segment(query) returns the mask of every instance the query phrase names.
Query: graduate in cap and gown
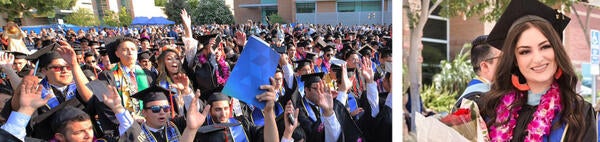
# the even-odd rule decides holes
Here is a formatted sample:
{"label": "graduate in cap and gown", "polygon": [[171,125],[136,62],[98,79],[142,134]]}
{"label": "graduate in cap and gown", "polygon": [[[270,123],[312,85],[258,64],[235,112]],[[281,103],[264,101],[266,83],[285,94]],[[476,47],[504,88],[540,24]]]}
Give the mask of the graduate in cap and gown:
{"label": "graduate in cap and gown", "polygon": [[304,87],[305,95],[297,106],[300,108],[299,118],[300,125],[306,133],[306,141],[317,142],[324,141],[328,142],[339,141],[353,142],[363,140],[362,132],[351,117],[350,114],[344,105],[334,98],[329,87],[326,86],[322,79],[324,73],[314,73],[301,76],[304,83]]}
{"label": "graduate in cap and gown", "polygon": [[[143,106],[141,101],[131,97],[134,94],[149,87],[153,82],[155,78],[147,74],[152,74],[144,70],[136,64],[137,53],[136,39],[125,37],[115,37],[106,44],[107,51],[107,55],[111,63],[116,63],[109,66],[113,68],[107,68],[98,75],[98,79],[116,88],[121,98],[122,104],[132,115],[136,120],[140,120],[144,118],[140,116]],[[103,135],[109,139],[116,139],[118,135],[117,127],[118,121],[114,118],[114,114],[109,107],[103,104],[96,104],[101,101],[98,99],[93,99],[88,108],[88,113],[93,116],[98,114],[98,121],[104,133]]]}
{"label": "graduate in cap and gown", "polygon": [[[52,135],[48,129],[42,129],[49,127],[50,123],[48,117],[61,106],[67,105],[83,109],[92,97],[92,91],[85,85],[89,82],[85,76],[76,59],[74,51],[67,42],[61,41],[61,42],[52,44],[28,56],[27,59],[33,60],[37,60],[37,71],[38,71],[45,76],[39,83],[42,87],[42,98],[50,97],[45,107],[41,107],[36,110],[27,129],[28,135],[35,138],[47,139]],[[13,99],[4,109],[2,113],[5,117],[10,110],[17,110],[19,107],[17,100]]]}
{"label": "graduate in cap and gown", "polygon": [[576,91],[578,79],[566,50],[561,40],[563,31],[568,25],[570,18],[537,0],[513,0],[508,5],[506,9],[488,36],[487,42],[494,47],[502,50],[502,52],[490,91],[483,96],[478,103],[483,119],[487,121],[490,141],[597,141],[598,134],[596,116],[591,104],[585,101]]}

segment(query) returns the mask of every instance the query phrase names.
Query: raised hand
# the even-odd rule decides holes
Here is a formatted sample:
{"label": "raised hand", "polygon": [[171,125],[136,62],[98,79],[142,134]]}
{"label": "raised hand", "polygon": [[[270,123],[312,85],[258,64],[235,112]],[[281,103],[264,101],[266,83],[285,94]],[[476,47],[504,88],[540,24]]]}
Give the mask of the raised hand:
{"label": "raised hand", "polygon": [[205,122],[206,116],[207,116],[211,106],[210,105],[206,105],[201,114],[199,111],[198,101],[201,94],[199,90],[197,90],[195,96],[192,101],[190,105],[189,109],[187,113],[187,117],[186,122],[187,123],[186,128],[187,129],[193,130],[194,132]]}
{"label": "raised hand", "polygon": [[184,94],[186,95],[192,93],[190,89],[189,90],[190,82],[190,81],[186,74],[179,72],[181,73],[177,73],[173,78],[173,83],[174,83],[171,87],[177,88],[176,89],[180,92],[182,92],[179,94]]}
{"label": "raised hand", "polygon": [[0,58],[0,66],[7,67],[8,67],[11,69],[13,69],[9,67],[11,67],[14,62],[14,55],[8,53],[4,53]]}
{"label": "raised hand", "polygon": [[244,46],[246,42],[247,38],[246,40],[246,34],[240,31],[237,31],[235,34],[235,40],[237,45],[240,46]]}
{"label": "raised hand", "polygon": [[59,43],[61,46],[57,49],[58,53],[62,56],[63,59],[69,63],[73,64],[74,63],[78,63],[74,49],[72,48],[70,44],[65,41],[59,41]]}
{"label": "raised hand", "polygon": [[273,111],[274,104],[276,93],[274,85],[275,83],[274,79],[271,77],[270,79],[271,85],[262,85],[261,84],[260,89],[267,90],[267,91],[255,97],[260,101],[266,101],[266,105],[263,111]]}
{"label": "raised hand", "polygon": [[191,20],[190,16],[185,9],[182,9],[181,12],[180,16],[181,16],[184,29],[184,33],[186,37],[191,37]]}
{"label": "raised hand", "polygon": [[46,98],[42,98],[41,95],[43,86],[37,82],[39,82],[39,79],[37,77],[30,74],[30,75],[24,77],[21,83],[18,88],[19,90],[19,102],[20,106],[18,110],[19,112],[30,115],[37,110],[36,109],[38,108],[45,105],[50,99],[51,98],[55,96],[51,95],[47,95]]}
{"label": "raised hand", "polygon": [[120,112],[125,111],[125,110],[121,103],[121,99],[115,87],[114,87],[110,85],[107,87],[109,90],[109,94],[103,94],[103,100],[104,104],[110,108],[115,114]]}
{"label": "raised hand", "polygon": [[350,88],[352,84],[352,83],[348,77],[347,67],[346,63],[342,63],[344,64],[341,64],[341,78],[337,78],[342,80],[339,88],[338,87],[338,91],[342,91],[347,92]]}
{"label": "raised hand", "polygon": [[318,100],[317,105],[321,107],[324,111],[324,115],[326,116],[330,116],[334,113],[333,110],[333,105],[334,105],[333,101],[333,97],[329,90],[328,89],[323,81],[322,81],[318,83],[318,86],[317,93],[319,101]]}
{"label": "raised hand", "polygon": [[373,78],[374,76],[374,72],[372,68],[372,61],[367,57],[363,57],[361,71],[362,71],[361,74],[363,77],[367,82],[368,83],[374,82]]}
{"label": "raised hand", "polygon": [[[299,125],[298,121],[298,117],[299,109],[294,109],[294,106],[293,106],[291,101],[288,101],[285,107],[284,119],[285,123],[285,129],[283,135],[284,138],[291,139],[292,137],[293,132]],[[288,117],[289,114],[293,114],[294,122],[290,122]]]}
{"label": "raised hand", "polygon": [[280,56],[279,65],[282,66],[289,64],[289,56],[288,58],[287,54],[281,54]]}

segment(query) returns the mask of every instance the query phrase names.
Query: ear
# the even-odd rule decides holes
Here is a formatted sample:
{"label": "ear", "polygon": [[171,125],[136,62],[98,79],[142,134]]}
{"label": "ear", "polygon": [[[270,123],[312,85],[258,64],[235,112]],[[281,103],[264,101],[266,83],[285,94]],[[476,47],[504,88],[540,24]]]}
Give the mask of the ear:
{"label": "ear", "polygon": [[479,63],[480,69],[480,71],[481,73],[486,72],[488,71],[489,67],[486,61],[483,61]]}
{"label": "ear", "polygon": [[55,133],[54,136],[54,138],[60,142],[65,142],[66,140],[63,134],[59,133]]}

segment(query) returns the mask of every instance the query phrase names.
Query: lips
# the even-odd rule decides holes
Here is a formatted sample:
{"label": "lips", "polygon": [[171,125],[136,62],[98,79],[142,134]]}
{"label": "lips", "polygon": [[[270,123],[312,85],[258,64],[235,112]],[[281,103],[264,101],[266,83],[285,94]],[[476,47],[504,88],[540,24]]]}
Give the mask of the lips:
{"label": "lips", "polygon": [[548,64],[545,64],[541,65],[530,68],[532,70],[535,72],[541,72],[545,71],[545,70],[548,66]]}

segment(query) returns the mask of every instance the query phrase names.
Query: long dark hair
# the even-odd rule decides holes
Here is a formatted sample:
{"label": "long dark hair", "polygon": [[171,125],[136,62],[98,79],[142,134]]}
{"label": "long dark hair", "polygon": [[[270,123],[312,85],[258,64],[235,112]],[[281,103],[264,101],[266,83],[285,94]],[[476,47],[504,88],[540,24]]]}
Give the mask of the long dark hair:
{"label": "long dark hair", "polygon": [[[159,73],[156,82],[159,83],[162,81],[168,80],[166,79],[169,78],[169,74],[166,66],[167,66],[165,62],[166,56],[170,52],[175,54],[177,58],[178,56],[179,58],[179,53],[176,51],[172,49],[168,49],[164,51],[158,56],[157,63],[158,63],[158,67],[157,69]],[[178,72],[181,73],[185,73],[182,67],[183,66],[182,62],[178,67]]]}
{"label": "long dark hair", "polygon": [[[517,93],[528,93],[524,91],[519,92],[511,83],[511,75],[515,74],[522,78],[516,62],[515,51],[516,44],[520,38],[521,34],[526,30],[532,28],[538,28],[548,40],[554,51],[555,59],[559,69],[562,69],[563,75],[555,81],[559,84],[562,110],[557,116],[560,116],[559,123],[555,123],[553,128],[558,128],[561,124],[566,122],[570,128],[566,137],[566,141],[582,141],[586,128],[596,124],[588,124],[584,117],[583,111],[585,103],[582,97],[576,93],[575,88],[578,80],[572,66],[569,58],[562,44],[561,39],[558,34],[548,22],[544,21],[528,21],[514,26],[507,36],[504,42],[504,46],[502,49],[502,55],[495,73],[495,81],[492,85],[490,91],[482,97],[483,106],[481,113],[487,120],[488,127],[494,125],[501,125],[508,122],[499,123],[495,123],[497,114],[496,109],[502,97],[512,91],[517,91]],[[527,95],[522,99],[518,99],[509,106],[512,108],[526,105]]]}

